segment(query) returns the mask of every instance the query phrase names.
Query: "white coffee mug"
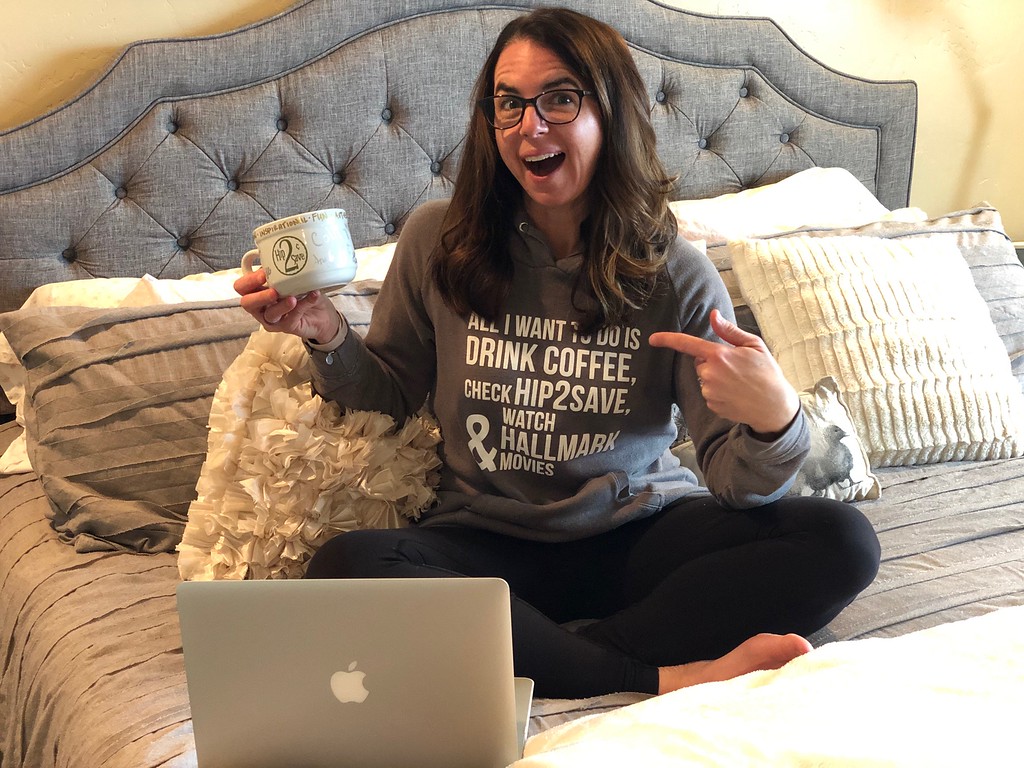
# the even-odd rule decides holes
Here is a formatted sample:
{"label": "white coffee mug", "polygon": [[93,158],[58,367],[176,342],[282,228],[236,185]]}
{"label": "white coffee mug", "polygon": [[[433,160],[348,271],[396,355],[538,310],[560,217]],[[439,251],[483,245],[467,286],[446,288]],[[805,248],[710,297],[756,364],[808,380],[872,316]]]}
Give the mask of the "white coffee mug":
{"label": "white coffee mug", "polygon": [[357,268],[354,246],[348,229],[346,212],[342,209],[325,209],[295,215],[268,223],[255,229],[253,233],[256,249],[248,251],[242,258],[241,265],[244,272],[252,272],[261,265],[265,271],[268,285],[284,296],[297,296],[316,290],[326,290],[347,284],[354,278]]}

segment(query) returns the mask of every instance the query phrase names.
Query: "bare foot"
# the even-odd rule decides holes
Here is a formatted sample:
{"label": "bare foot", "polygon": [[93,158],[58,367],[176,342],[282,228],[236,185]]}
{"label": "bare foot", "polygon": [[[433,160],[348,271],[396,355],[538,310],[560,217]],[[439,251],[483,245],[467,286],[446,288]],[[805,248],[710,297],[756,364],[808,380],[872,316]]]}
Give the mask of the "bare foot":
{"label": "bare foot", "polygon": [[659,694],[702,683],[726,680],[757,670],[768,670],[780,668],[793,659],[812,650],[810,643],[798,635],[759,634],[747,640],[725,655],[710,661],[699,661],[676,666],[659,667]]}

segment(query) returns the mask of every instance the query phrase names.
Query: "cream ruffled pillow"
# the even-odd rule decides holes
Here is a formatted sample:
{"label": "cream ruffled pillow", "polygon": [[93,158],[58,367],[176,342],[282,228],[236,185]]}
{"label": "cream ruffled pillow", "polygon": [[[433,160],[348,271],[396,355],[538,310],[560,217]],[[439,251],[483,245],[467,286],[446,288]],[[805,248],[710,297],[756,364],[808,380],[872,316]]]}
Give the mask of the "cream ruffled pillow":
{"label": "cream ruffled pillow", "polygon": [[191,505],[179,553],[179,572],[187,580],[291,578],[301,576],[311,555],[326,539],[352,529],[398,527],[415,518],[434,500],[440,436],[436,423],[423,414],[397,429],[393,418],[377,413],[351,410],[342,415],[337,405],[312,394],[305,365],[308,359],[298,338],[259,330],[252,335],[244,351],[226,371],[210,411],[208,452],[197,486],[198,497]]}

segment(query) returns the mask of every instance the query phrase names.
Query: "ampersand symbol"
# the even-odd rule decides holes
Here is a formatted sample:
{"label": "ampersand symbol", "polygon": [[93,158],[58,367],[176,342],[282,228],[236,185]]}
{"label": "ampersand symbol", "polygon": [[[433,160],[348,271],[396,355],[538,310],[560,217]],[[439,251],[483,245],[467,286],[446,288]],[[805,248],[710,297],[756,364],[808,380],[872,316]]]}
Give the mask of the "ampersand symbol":
{"label": "ampersand symbol", "polygon": [[470,415],[466,421],[466,428],[471,438],[468,443],[470,450],[474,452],[477,458],[477,462],[481,469],[487,471],[498,471],[494,460],[497,454],[497,449],[486,450],[483,441],[489,433],[489,422],[485,417],[478,415]]}

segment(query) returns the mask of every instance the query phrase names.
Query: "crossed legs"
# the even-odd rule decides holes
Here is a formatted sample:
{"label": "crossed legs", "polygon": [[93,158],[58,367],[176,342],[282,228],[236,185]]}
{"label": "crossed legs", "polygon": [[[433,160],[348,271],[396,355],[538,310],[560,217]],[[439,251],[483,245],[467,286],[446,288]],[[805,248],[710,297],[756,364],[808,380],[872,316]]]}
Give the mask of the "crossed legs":
{"label": "crossed legs", "polygon": [[[867,520],[852,506],[819,498],[790,498],[750,511],[729,510],[702,496],[596,537],[571,542],[545,543],[512,538],[482,530],[428,525],[394,530],[348,532],[326,543],[309,564],[307,578],[462,576],[498,576],[508,581],[513,594],[512,618],[516,673],[535,679],[538,696],[581,697],[617,691],[660,693],[697,683],[729,678],[756,669],[776,668],[811,648],[803,638],[826,624],[876,576],[879,557],[878,540]],[[572,630],[562,625],[582,619],[590,621]]]}

